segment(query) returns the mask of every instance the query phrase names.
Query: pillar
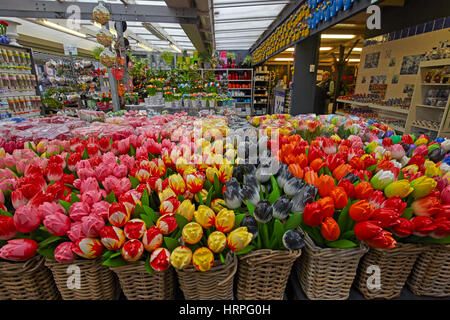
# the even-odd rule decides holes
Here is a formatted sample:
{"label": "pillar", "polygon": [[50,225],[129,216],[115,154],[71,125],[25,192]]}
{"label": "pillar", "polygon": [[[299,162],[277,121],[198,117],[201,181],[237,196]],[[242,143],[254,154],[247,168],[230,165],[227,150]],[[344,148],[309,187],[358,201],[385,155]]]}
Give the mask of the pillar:
{"label": "pillar", "polygon": [[314,113],[314,108],[316,89],[316,82],[317,68],[319,56],[320,38],[320,34],[315,34],[295,45],[295,51],[294,72],[291,99],[290,114],[294,115],[310,113]]}

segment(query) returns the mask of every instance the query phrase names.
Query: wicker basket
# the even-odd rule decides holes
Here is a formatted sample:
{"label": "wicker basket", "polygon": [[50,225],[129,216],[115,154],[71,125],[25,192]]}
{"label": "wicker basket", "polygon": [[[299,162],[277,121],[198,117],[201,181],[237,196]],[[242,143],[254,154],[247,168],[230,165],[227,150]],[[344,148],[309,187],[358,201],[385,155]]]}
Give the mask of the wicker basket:
{"label": "wicker basket", "polygon": [[234,276],[237,270],[237,257],[233,254],[228,254],[226,260],[226,265],[216,261],[213,266],[209,271],[203,272],[198,271],[192,266],[189,267],[182,270],[176,270],[180,286],[186,300],[233,300],[233,282]]}
{"label": "wicker basket", "polygon": [[50,270],[44,266],[44,258],[41,256],[36,256],[25,262],[18,262],[0,261],[0,274],[1,288],[0,298],[4,300],[6,299],[19,300],[54,300],[61,299]]}
{"label": "wicker basket", "polygon": [[407,286],[415,295],[441,297],[450,296],[450,244],[443,245],[439,244],[435,244],[429,246],[417,259],[410,276],[407,281]]}
{"label": "wicker basket", "polygon": [[[64,300],[118,300],[120,293],[120,289],[114,273],[107,267],[102,265],[101,257],[93,260],[77,260],[70,265],[57,263],[55,260],[46,259],[45,263],[51,270],[57,286]],[[74,274],[67,268],[72,265],[80,267],[80,289],[72,289],[68,287],[68,281],[71,281],[70,277]]]}
{"label": "wicker basket", "polygon": [[[366,299],[380,298],[391,299],[399,296],[412,269],[417,258],[426,247],[418,244],[411,244],[397,243],[396,247],[391,249],[386,249],[370,248],[369,252],[364,256],[358,269],[357,278],[355,284],[356,286]],[[370,266],[378,266],[380,269],[380,281],[381,287],[370,290],[368,287],[368,281],[370,276],[374,275],[373,271],[368,273],[367,271]]]}
{"label": "wicker basket", "polygon": [[238,269],[237,298],[240,300],[279,300],[283,299],[286,286],[291,270],[292,266],[295,261],[301,254],[301,250],[292,251],[284,250],[276,250],[262,249],[243,255],[238,256],[239,264]]}
{"label": "wicker basket", "polygon": [[342,249],[338,248],[321,248],[315,245],[312,239],[305,233],[305,246],[302,254],[295,264],[295,269],[302,288],[308,298],[312,300],[344,300],[348,298],[351,287],[355,277],[358,264],[361,258],[368,249],[366,245],[361,243],[359,247]]}
{"label": "wicker basket", "polygon": [[111,268],[112,271],[118,276],[122,290],[128,300],[174,300],[174,290],[175,280],[174,271],[172,267],[160,272],[154,271],[152,275],[149,275],[145,268],[145,262],[139,261],[124,266]]}

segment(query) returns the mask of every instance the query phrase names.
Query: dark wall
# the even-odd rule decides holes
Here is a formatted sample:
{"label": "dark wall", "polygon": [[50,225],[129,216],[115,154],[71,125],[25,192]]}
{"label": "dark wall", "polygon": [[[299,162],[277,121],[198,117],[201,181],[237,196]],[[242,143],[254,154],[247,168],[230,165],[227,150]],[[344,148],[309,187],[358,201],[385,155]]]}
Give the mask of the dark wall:
{"label": "dark wall", "polygon": [[450,0],[405,0],[405,6],[401,7],[390,7],[392,6],[381,7],[381,30],[370,30],[366,29],[365,39],[385,34],[393,31],[400,30],[406,27],[412,26],[430,21],[439,18],[450,16]]}

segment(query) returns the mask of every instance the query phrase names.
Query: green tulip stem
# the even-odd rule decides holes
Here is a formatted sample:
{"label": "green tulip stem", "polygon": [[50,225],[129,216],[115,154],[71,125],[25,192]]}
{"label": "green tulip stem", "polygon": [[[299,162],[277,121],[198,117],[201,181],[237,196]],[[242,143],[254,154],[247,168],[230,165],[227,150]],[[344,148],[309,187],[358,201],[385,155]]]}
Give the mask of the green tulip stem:
{"label": "green tulip stem", "polygon": [[260,233],[261,231],[262,243],[263,247],[265,248],[269,248],[270,244],[268,232],[268,228],[267,224],[265,224],[258,222]]}
{"label": "green tulip stem", "polygon": [[222,253],[220,253],[219,256],[222,263],[223,264],[225,264],[225,259]]}

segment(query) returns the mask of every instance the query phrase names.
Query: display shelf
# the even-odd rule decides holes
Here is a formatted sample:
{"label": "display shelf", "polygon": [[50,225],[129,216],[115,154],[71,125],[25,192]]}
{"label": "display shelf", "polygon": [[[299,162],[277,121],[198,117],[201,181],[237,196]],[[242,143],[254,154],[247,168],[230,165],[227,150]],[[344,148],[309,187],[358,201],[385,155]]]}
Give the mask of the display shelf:
{"label": "display shelf", "polygon": [[410,126],[414,127],[428,130],[433,131],[439,132],[438,131],[440,130],[438,129],[437,129],[429,127],[416,124],[413,124]]}
{"label": "display shelf", "polygon": [[372,109],[382,110],[387,111],[404,114],[408,114],[409,113],[409,109],[402,109],[398,107],[393,107],[380,105],[374,104],[369,104],[368,107]]}
{"label": "display shelf", "polygon": [[428,83],[424,82],[426,83],[421,83],[421,85],[426,86],[450,86],[450,83]]}
{"label": "display shelf", "polygon": [[15,117],[22,117],[26,118],[39,116],[42,109],[40,92],[39,90],[32,50],[29,48],[6,44],[0,44],[0,115],[2,118]]}
{"label": "display shelf", "polygon": [[433,109],[443,112],[441,111],[445,110],[445,107],[432,106],[428,105],[420,104],[418,104],[415,106],[419,107],[431,109]]}
{"label": "display shelf", "polygon": [[[250,104],[251,110],[253,107],[254,83],[253,85],[254,74],[253,69],[245,69],[241,68],[237,69],[199,69],[203,78],[205,71],[222,72],[222,74],[226,79],[215,80],[224,84],[223,86],[226,90],[234,92],[241,90],[245,90],[246,95],[242,96],[232,96],[236,104]],[[250,88],[230,88],[230,85],[235,84],[240,82],[245,83],[249,83],[251,84]],[[243,73],[246,78],[250,75],[250,79],[230,79],[230,77],[233,77],[235,73]],[[253,101],[247,102],[240,102],[235,99],[245,98],[246,99],[250,98]]]}
{"label": "display shelf", "polygon": [[[450,97],[447,92],[447,94],[445,106],[439,107],[428,105],[425,100],[438,98],[444,101],[445,97],[442,97],[434,92],[430,92],[430,90],[437,91],[445,90],[450,87],[450,83],[432,83],[424,82],[425,77],[430,77],[430,73],[435,69],[440,69],[444,70],[444,67],[450,66],[450,59],[442,59],[440,60],[422,61],[419,66],[413,93],[410,110],[407,119],[405,129],[405,133],[414,133],[415,130],[422,129],[436,132],[438,137],[450,137],[450,115],[449,113]],[[434,121],[440,124],[438,129],[418,124],[416,122],[422,120]],[[430,111],[434,108],[434,112]]]}

